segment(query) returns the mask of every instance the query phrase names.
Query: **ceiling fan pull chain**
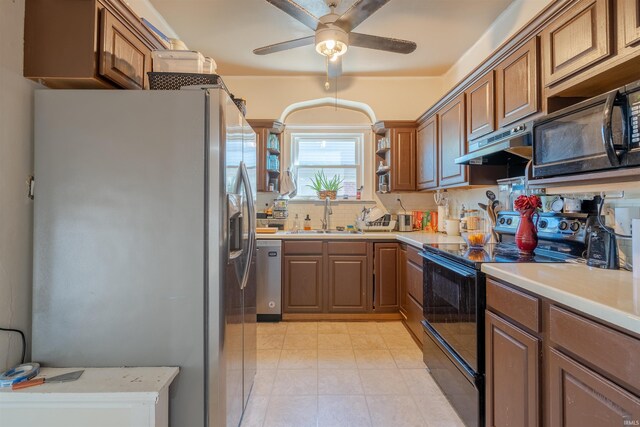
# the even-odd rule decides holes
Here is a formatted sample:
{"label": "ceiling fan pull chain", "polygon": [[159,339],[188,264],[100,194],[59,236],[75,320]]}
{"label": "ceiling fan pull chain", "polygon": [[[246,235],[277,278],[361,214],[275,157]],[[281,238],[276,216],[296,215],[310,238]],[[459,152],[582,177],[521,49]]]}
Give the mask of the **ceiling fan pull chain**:
{"label": "ceiling fan pull chain", "polygon": [[326,81],[324,87],[325,85],[325,90],[328,91],[330,90],[329,73],[329,57],[326,57]]}

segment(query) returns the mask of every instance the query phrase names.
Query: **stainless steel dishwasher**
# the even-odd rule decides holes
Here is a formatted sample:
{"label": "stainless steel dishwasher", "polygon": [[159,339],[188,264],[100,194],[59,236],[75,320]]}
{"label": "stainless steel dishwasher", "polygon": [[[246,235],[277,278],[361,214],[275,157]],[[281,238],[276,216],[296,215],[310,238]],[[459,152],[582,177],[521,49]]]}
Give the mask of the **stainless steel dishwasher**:
{"label": "stainless steel dishwasher", "polygon": [[282,245],[282,240],[257,240],[257,320],[263,322],[269,322],[280,321],[282,318],[281,299],[282,295],[282,267],[281,263]]}

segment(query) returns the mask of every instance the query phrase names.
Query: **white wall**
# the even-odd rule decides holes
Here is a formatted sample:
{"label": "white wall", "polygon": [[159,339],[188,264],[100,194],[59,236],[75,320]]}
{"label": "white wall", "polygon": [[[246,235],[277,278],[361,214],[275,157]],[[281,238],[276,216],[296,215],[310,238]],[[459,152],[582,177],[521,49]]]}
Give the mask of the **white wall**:
{"label": "white wall", "polygon": [[[29,333],[31,321],[32,255],[32,203],[26,196],[25,178],[33,172],[33,144],[32,125],[33,91],[34,85],[22,77],[23,61],[23,42],[24,0],[0,0],[0,268],[0,326],[19,328]],[[19,362],[20,348],[20,337],[0,331],[0,371]]]}

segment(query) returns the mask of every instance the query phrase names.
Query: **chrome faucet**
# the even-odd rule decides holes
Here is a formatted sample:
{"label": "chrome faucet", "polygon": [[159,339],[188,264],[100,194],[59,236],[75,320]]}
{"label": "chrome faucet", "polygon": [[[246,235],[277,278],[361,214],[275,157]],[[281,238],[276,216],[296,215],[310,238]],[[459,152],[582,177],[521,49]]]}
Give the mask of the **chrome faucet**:
{"label": "chrome faucet", "polygon": [[323,218],[321,221],[322,225],[322,231],[326,231],[330,230],[330,216],[333,214],[332,209],[330,205],[330,201],[329,197],[325,197],[325,202]]}

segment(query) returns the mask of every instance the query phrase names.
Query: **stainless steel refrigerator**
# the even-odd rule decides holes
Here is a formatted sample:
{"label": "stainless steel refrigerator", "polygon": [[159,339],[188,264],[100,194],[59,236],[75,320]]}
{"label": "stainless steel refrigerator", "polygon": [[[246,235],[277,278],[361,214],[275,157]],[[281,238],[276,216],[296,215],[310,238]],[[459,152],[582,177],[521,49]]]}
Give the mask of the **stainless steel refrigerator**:
{"label": "stainless steel refrigerator", "polygon": [[178,91],[134,91],[42,90],[35,93],[35,200],[33,330],[33,360],[48,366],[179,366],[181,370],[170,391],[170,417],[172,427],[239,426],[251,390],[256,368],[256,295],[255,254],[256,141],[255,134],[224,90],[215,88]]}

